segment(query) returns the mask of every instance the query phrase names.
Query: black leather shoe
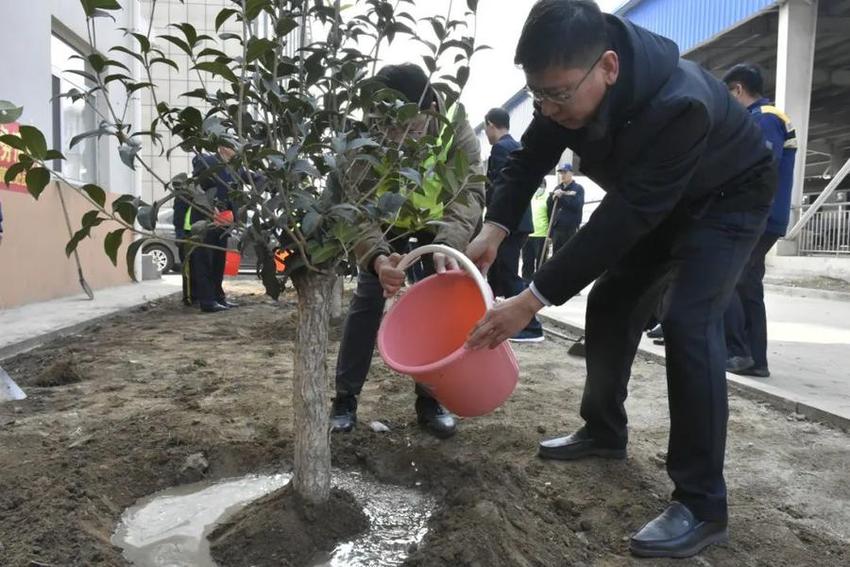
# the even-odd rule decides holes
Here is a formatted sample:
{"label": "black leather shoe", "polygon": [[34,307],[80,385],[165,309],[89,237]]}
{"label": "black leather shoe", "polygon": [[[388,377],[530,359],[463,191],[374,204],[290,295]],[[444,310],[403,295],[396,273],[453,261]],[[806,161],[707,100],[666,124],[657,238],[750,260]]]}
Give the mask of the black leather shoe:
{"label": "black leather shoe", "polygon": [[646,336],[651,339],[663,339],[663,329],[661,324],[657,324],[653,329],[647,331]]}
{"label": "black leather shoe", "polygon": [[728,542],[727,522],[710,522],[697,519],[683,503],[673,501],[663,513],[642,527],[630,540],[630,551],[635,555],[641,557],[659,557],[686,558],[697,554],[709,545]]}
{"label": "black leather shoe", "polygon": [[356,396],[344,394],[337,394],[334,400],[331,418],[331,432],[349,432],[353,430],[357,421],[357,400]]}
{"label": "black leather shoe", "polygon": [[589,435],[584,427],[569,436],[545,439],[539,443],[538,456],[545,459],[574,460],[592,456],[615,459],[626,459],[626,447],[619,447],[603,445]]}
{"label": "black leather shoe", "polygon": [[754,361],[752,357],[748,356],[734,356],[727,359],[726,370],[729,372],[738,374],[754,366]]}
{"label": "black leather shoe", "polygon": [[205,313],[212,313],[225,311],[229,308],[216,302],[208,304],[201,304],[200,310]]}
{"label": "black leather shoe", "polygon": [[235,308],[239,307],[239,304],[225,299],[225,300],[221,301],[223,300],[218,301],[219,304],[223,305],[228,308]]}
{"label": "black leather shoe", "polygon": [[740,375],[745,376],[751,376],[755,377],[766,378],[770,377],[770,373],[768,367],[759,367],[753,366],[733,373]]}
{"label": "black leather shoe", "polygon": [[423,396],[417,396],[416,405],[416,411],[419,424],[437,438],[444,439],[451,437],[456,433],[457,426],[455,417],[444,409],[435,399]]}

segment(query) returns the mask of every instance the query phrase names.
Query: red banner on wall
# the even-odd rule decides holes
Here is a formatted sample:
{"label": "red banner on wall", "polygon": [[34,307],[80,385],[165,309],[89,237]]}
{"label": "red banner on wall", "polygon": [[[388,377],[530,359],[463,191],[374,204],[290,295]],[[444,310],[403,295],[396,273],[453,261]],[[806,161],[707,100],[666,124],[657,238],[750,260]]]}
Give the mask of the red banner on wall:
{"label": "red banner on wall", "polygon": [[[14,178],[7,186],[4,180],[8,168],[18,161],[18,150],[0,142],[0,190],[6,189],[18,192],[27,192],[25,178],[25,174],[21,173]],[[19,124],[14,123],[0,125],[0,135],[10,134],[14,135],[18,135],[19,131]]]}

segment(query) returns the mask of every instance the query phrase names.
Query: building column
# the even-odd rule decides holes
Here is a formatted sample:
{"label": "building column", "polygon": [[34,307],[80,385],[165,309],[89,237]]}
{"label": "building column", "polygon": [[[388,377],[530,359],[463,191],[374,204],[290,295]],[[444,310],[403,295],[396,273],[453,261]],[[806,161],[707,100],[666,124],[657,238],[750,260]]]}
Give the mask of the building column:
{"label": "building column", "polygon": [[[779,11],[775,104],[790,117],[796,129],[798,148],[795,165],[791,204],[792,208],[791,222],[792,226],[800,216],[802,200],[807,147],[817,24],[818,0],[788,0],[781,4]],[[793,255],[797,253],[796,242],[780,241],[777,252],[781,255]]]}

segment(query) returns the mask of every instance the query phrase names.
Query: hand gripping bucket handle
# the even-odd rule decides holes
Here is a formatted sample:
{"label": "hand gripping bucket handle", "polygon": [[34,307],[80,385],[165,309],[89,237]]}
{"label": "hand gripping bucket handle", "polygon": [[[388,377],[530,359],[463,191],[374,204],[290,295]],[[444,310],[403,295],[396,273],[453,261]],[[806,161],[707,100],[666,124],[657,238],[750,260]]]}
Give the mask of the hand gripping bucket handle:
{"label": "hand gripping bucket handle", "polygon": [[428,254],[441,253],[456,260],[461,268],[473,279],[480,290],[485,303],[486,309],[492,308],[494,301],[491,289],[478,269],[472,261],[464,254],[454,249],[444,245],[436,244],[431,244],[420,247],[406,254],[399,263],[398,269],[405,270],[422,256]]}

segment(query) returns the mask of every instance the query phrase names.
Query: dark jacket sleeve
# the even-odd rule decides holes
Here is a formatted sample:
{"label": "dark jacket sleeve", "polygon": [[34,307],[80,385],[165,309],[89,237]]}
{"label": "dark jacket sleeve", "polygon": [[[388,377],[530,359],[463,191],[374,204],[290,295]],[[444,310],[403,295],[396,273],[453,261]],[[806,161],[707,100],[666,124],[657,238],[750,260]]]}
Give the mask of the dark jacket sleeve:
{"label": "dark jacket sleeve", "polygon": [[759,124],[764,135],[766,141],[772,153],[774,162],[779,163],[782,157],[786,136],[785,126],[781,119],[773,114],[763,113],[759,115]]}
{"label": "dark jacket sleeve", "polygon": [[645,149],[631,165],[625,168],[617,186],[608,188],[607,194],[584,227],[553,256],[535,275],[534,284],[538,292],[552,304],[561,304],[575,295],[620,259],[648,233],[670,214],[680,201],[700,161],[707,143],[710,122],[706,107],[694,101],[670,109],[669,119],[660,121],[659,127],[646,145]]}
{"label": "dark jacket sleeve", "polygon": [[541,183],[544,176],[554,168],[566,146],[565,130],[543,117],[535,116],[522,138],[521,147],[510,153],[499,177],[494,182],[492,198],[485,219],[501,225],[512,231],[516,229],[528,209],[531,198]]}

